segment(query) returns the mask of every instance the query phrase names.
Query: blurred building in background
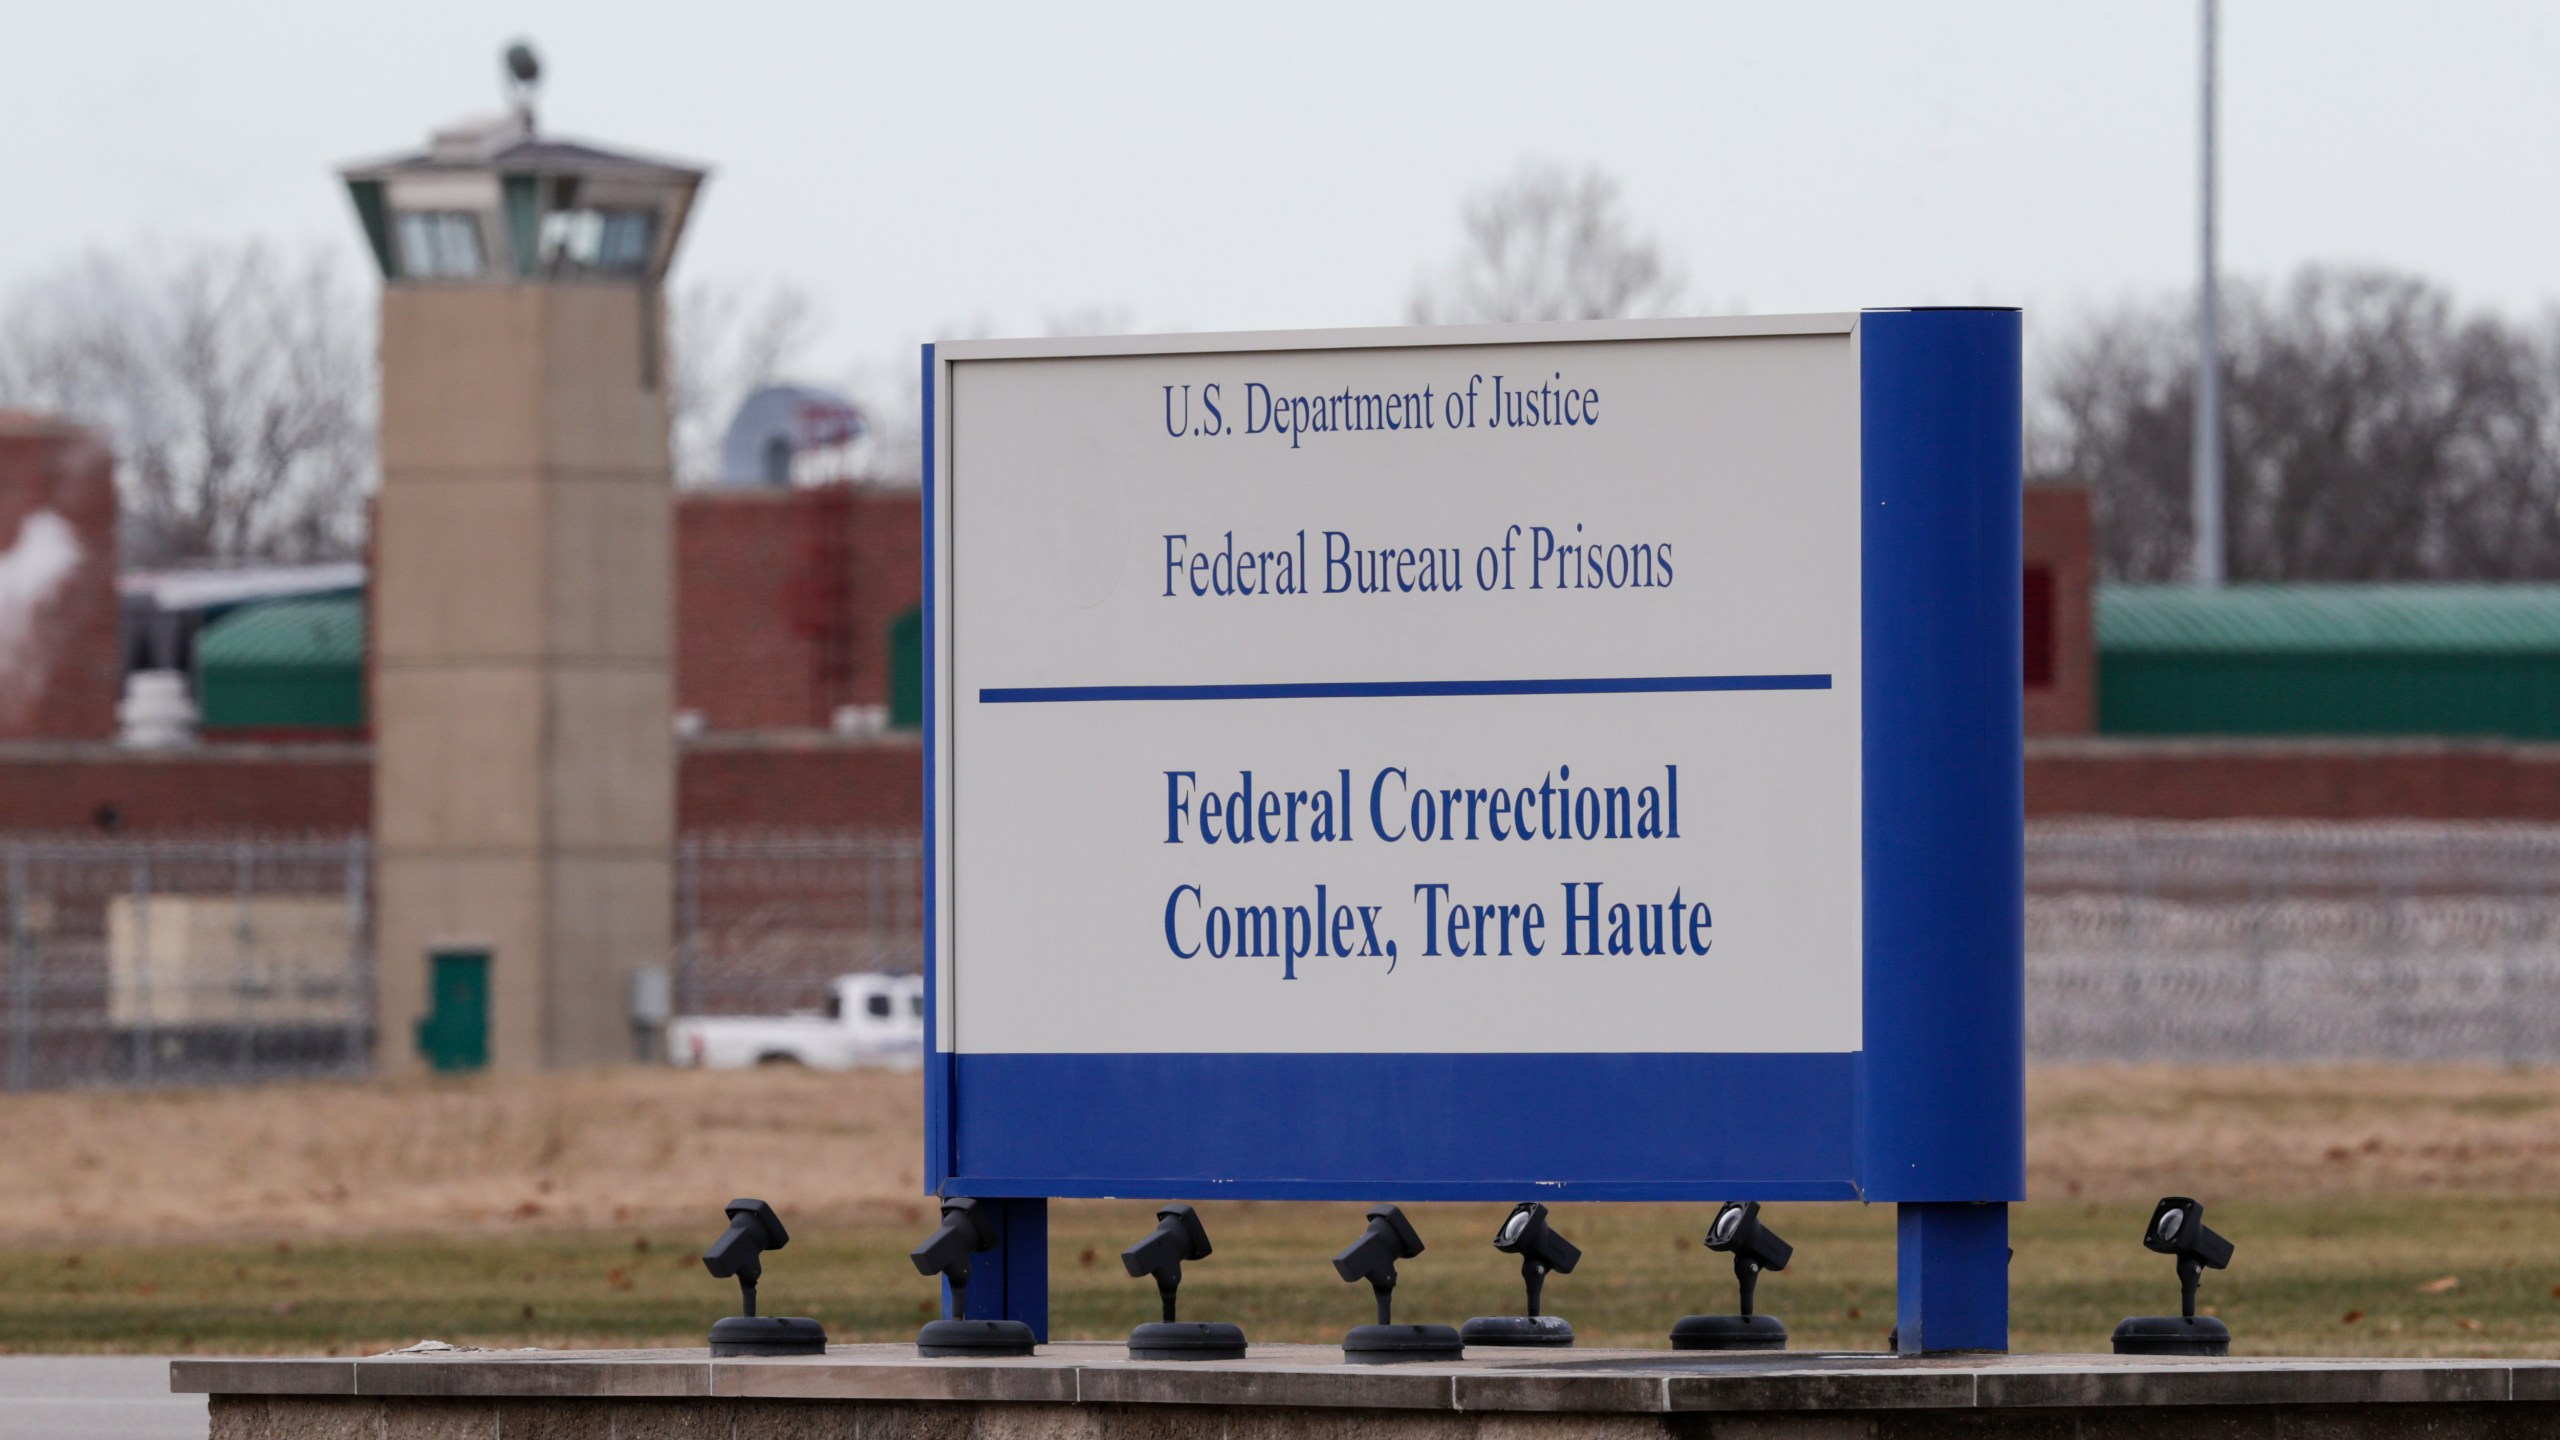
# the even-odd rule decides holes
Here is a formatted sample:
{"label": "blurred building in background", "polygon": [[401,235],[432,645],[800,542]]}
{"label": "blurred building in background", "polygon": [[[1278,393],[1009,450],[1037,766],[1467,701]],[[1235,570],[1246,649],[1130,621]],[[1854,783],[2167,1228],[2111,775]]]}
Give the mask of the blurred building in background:
{"label": "blurred building in background", "polygon": [[67,423],[24,413],[0,412],[0,740],[101,740],[113,734],[123,679],[116,582],[117,506],[112,453],[101,436]]}
{"label": "blurred building in background", "polygon": [[676,652],[679,713],[689,734],[826,729],[849,735],[914,732],[921,724],[921,510],[917,492],[830,484],[804,488],[699,490],[680,497],[676,530],[678,609]]}
{"label": "blurred building in background", "polygon": [[[819,1004],[837,974],[921,963],[921,507],[914,487],[867,483],[843,462],[864,417],[833,391],[779,384],[750,395],[727,432],[718,484],[678,494],[668,478],[660,281],[702,172],[535,134],[529,109],[440,133],[426,152],[348,171],[355,208],[384,277],[382,484],[367,563],[118,573],[113,454],[90,432],[49,417],[0,414],[0,1083],[154,1082],[294,1073],[597,1063],[643,1055],[669,1010],[769,1012]],[[2021,497],[2031,1031],[2038,1054],[2087,1058],[2560,1057],[2560,638],[2560,586],[2099,586],[2088,492],[2038,484]]]}
{"label": "blurred building in background", "polygon": [[[2023,500],[2031,1011],[2039,1054],[2128,1058],[2545,1057],[2560,1015],[2560,692],[2560,588],[2234,586],[2219,592],[2096,586],[2086,492],[2031,486]],[[179,1079],[384,1067],[486,1056],[513,1001],[492,986],[476,1034],[441,1039],[427,987],[439,958],[480,938],[504,965],[501,921],[464,907],[416,934],[386,925],[380,736],[387,702],[384,629],[465,623],[469,606],[375,583],[360,566],[126,575],[120,628],[111,568],[38,564],[47,665],[32,667],[15,739],[0,743],[0,873],[16,923],[0,1008],[1,1078]],[[547,583],[514,591],[594,618],[600,605],[668,605],[667,682],[644,711],[656,740],[587,751],[607,782],[671,792],[666,886],[624,906],[666,917],[619,940],[582,995],[591,1059],[632,1055],[667,1008],[754,1013],[817,1004],[837,973],[920,962],[920,510],[914,489],[855,484],[767,449],[756,474],[669,498],[669,538],[655,548],[602,542],[592,517],[552,536],[663,576],[661,598],[541,553],[511,561]],[[80,431],[19,419],[53,458],[0,471],[0,514],[61,514],[82,555],[113,553],[104,452]],[[147,743],[113,717],[117,686],[147,674],[180,677],[192,716],[181,743]],[[542,761],[503,746],[426,763],[440,795],[464,795],[492,756],[538,775]],[[472,565],[487,565],[483,513],[468,509],[450,529]]]}
{"label": "blurred building in background", "polygon": [[2079,487],[2029,486],[2022,496],[2022,655],[2026,733],[2031,737],[2084,735],[2093,729],[2096,717],[2096,659],[2092,628],[2096,557],[2090,492]]}
{"label": "blurred building in background", "polygon": [[440,130],[425,151],[347,170],[354,208],[382,276],[382,475],[364,564],[116,574],[114,457],[86,433],[34,417],[10,419],[0,459],[0,648],[0,882],[11,938],[0,980],[0,1074],[10,1084],[241,1077],[314,1068],[530,1068],[645,1056],[670,996],[746,1010],[796,1005],[844,969],[916,963],[918,500],[913,489],[856,488],[837,460],[862,419],[839,395],[782,387],[752,396],[731,436],[751,450],[722,488],[677,504],[670,476],[662,283],[703,172],[539,134],[523,89],[511,114]]}

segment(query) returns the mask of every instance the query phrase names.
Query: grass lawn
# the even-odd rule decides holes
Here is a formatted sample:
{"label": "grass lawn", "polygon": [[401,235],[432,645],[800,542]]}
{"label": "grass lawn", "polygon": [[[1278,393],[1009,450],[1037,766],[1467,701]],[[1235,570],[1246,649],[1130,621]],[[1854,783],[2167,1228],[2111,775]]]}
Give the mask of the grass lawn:
{"label": "grass lawn", "polygon": [[[709,1279],[695,1256],[717,1231],[714,1217],[693,1233],[615,1228],[463,1236],[23,1249],[0,1252],[0,1349],[361,1353],[429,1338],[491,1346],[698,1344],[710,1321],[734,1309],[735,1285]],[[2560,1199],[2388,1195],[2212,1205],[2208,1219],[2239,1246],[2233,1270],[2207,1276],[2202,1300],[2232,1326],[2240,1353],[2560,1357]],[[2175,1310],[2172,1263],[2138,1246],[2149,1204],[2048,1201],[2014,1210],[2013,1348],[2053,1352],[2103,1350],[2116,1319]],[[1369,1315],[1368,1291],[1339,1282],[1326,1261],[1360,1231],[1359,1207],[1230,1203],[1202,1207],[1218,1254],[1187,1269],[1185,1318],[1238,1320],[1257,1341],[1330,1341]],[[1656,1346],[1679,1315],[1732,1307],[1730,1263],[1700,1247],[1707,1206],[1564,1206],[1556,1224],[1586,1252],[1579,1272],[1549,1282],[1548,1308],[1573,1320],[1585,1342]],[[927,1227],[883,1210],[867,1220],[790,1216],[797,1239],[767,1261],[765,1312],[818,1315],[837,1341],[905,1339],[933,1311],[935,1291],[904,1259]],[[1892,1320],[1893,1231],[1888,1207],[1772,1205],[1767,1219],[1798,1247],[1795,1266],[1761,1282],[1761,1307],[1786,1319],[1799,1349],[1880,1347]],[[1150,1228],[1150,1205],[1067,1201],[1052,1209],[1053,1321],[1057,1338],[1115,1338],[1155,1313],[1153,1285],[1122,1274],[1115,1253]],[[1402,1267],[1398,1318],[1454,1321],[1518,1306],[1517,1264],[1489,1247],[1500,1206],[1410,1206],[1430,1251]]]}

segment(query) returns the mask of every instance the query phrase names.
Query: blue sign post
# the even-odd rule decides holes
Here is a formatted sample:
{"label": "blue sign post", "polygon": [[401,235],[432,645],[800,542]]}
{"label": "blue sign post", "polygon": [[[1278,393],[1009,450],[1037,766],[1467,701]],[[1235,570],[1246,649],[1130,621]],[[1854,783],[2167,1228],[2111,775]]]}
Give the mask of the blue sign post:
{"label": "blue sign post", "polygon": [[2023,1196],[2019,315],[2003,310],[1888,310],[1772,320],[958,344],[926,349],[927,1187],[997,1202],[1004,1243],[968,1290],[972,1318],[1020,1318],[1046,1338],[1046,1199],[1851,1200],[1899,1207],[1899,1344],[1908,1352],[2007,1348],[2006,1204]]}

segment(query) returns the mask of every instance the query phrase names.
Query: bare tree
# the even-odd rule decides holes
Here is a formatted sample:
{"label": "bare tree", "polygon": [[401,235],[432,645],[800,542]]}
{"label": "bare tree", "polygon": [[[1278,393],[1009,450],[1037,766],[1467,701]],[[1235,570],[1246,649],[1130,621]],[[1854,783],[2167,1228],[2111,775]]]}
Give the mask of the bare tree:
{"label": "bare tree", "polygon": [[737,406],[756,388],[776,382],[801,359],[822,327],[817,307],[807,292],[788,282],[697,281],[680,288],[670,299],[669,348],[671,447],[676,480],[681,485],[707,484],[719,479],[720,441]]}
{"label": "bare tree", "polygon": [[[844,388],[854,398],[866,421],[864,434],[849,447],[850,470],[856,483],[883,487],[912,486],[920,483],[923,465],[921,342],[911,342],[892,350],[887,360],[855,366]],[[1128,306],[1092,304],[1048,312],[1041,321],[1040,333],[1054,337],[1104,335],[1130,332],[1134,323]],[[942,325],[935,333],[940,340],[980,339],[996,333],[984,319]]]}
{"label": "bare tree", "polygon": [[[866,431],[849,450],[855,483],[888,487],[918,485],[923,473],[923,399],[921,341],[911,341],[892,350],[887,359],[856,365],[845,385],[865,417]],[[1051,315],[1044,320],[1043,332],[1053,336],[1109,333],[1127,328],[1127,311],[1119,307],[1089,306]],[[982,317],[973,321],[948,323],[933,332],[939,341],[984,339],[996,332]]]}
{"label": "bare tree", "polygon": [[1620,184],[1596,167],[1575,171],[1551,162],[1524,162],[1507,180],[1471,194],[1461,209],[1465,246],[1437,277],[1419,282],[1407,309],[1412,322],[1421,324],[1562,320],[1654,316],[1668,313],[1682,304],[1683,284],[1653,239],[1636,234],[1620,211]]}
{"label": "bare tree", "polygon": [[109,432],[118,448],[127,558],[138,565],[345,558],[361,547],[362,501],[375,473],[373,422],[376,393],[371,312],[328,254],[289,256],[261,242],[162,252],[99,253],[17,287],[0,322],[0,401],[65,413]]}
{"label": "bare tree", "polygon": [[[2226,530],[2232,579],[2263,580],[2560,579],[2560,356],[2552,336],[2536,337],[2497,316],[2460,314],[2443,289],[2407,275],[2309,268],[2281,289],[2245,286],[2226,292]],[[2096,486],[2102,568],[2112,579],[2167,580],[2186,573],[2191,377],[2184,304],[2141,305],[2100,318],[2060,348],[2050,366],[2031,440],[2031,470],[2038,479],[2078,479]]]}
{"label": "bare tree", "polygon": [[2167,302],[2127,307],[2086,324],[2078,335],[2043,356],[2043,381],[2034,387],[2027,437],[2029,483],[2083,483],[2093,488],[2100,570],[2108,580],[2157,581],[2181,575],[2190,558],[2187,479],[2191,456],[2193,376],[2186,359],[2193,331],[2184,311]]}

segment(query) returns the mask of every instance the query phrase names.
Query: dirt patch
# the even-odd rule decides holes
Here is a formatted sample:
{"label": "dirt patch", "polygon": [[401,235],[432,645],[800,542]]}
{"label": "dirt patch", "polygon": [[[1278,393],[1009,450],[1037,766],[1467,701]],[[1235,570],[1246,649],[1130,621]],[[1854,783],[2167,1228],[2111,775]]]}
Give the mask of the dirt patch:
{"label": "dirt patch", "polygon": [[[12,1097],[0,1115],[0,1243],[79,1244],[672,1224],[691,1228],[733,1194],[764,1195],[793,1216],[922,1219],[920,1081],[909,1074],[634,1070],[428,1082],[290,1086],[186,1092],[52,1094]],[[2410,1193],[2547,1194],[2560,1184],[2560,1070],[2368,1065],[2341,1067],[2043,1067],[2029,1078],[2030,1198],[2138,1202],[2178,1188],[2228,1201]]]}
{"label": "dirt patch", "polygon": [[534,1226],[588,1228],[712,1214],[732,1194],[762,1194],[791,1210],[842,1213],[881,1205],[927,1215],[921,1198],[920,1081],[911,1073],[768,1070],[720,1073],[637,1070],[422,1082],[271,1086],[247,1089],[15,1096],[0,1111],[0,1240],[19,1243],[203,1240],[241,1236],[417,1233]]}
{"label": "dirt patch", "polygon": [[2522,1066],[2370,1065],[2271,1067],[2101,1066],[2040,1067],[2029,1080],[2029,1193],[2031,1200],[2112,1199],[2185,1188],[2191,1193],[2282,1200],[2393,1194],[2548,1195],[2560,1180],[2560,1071]]}

